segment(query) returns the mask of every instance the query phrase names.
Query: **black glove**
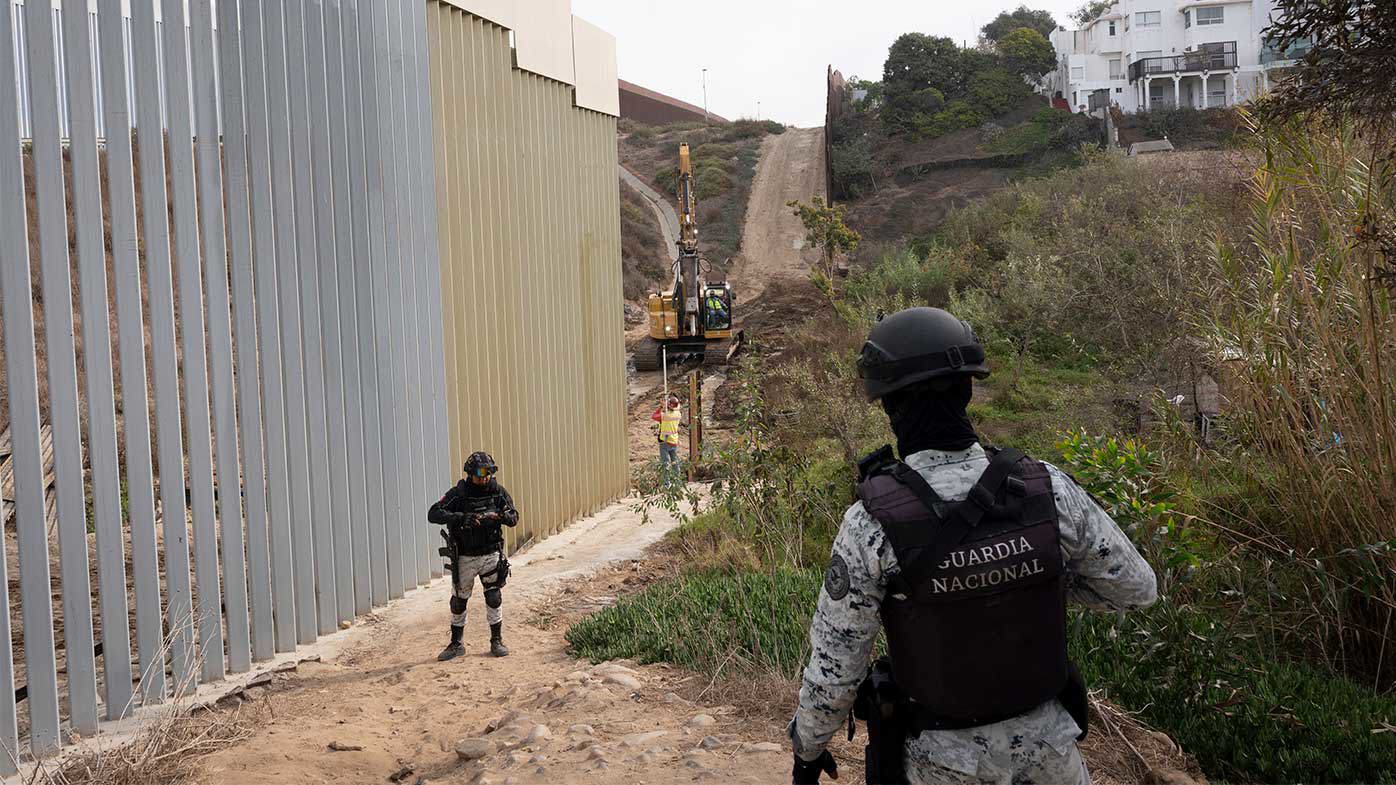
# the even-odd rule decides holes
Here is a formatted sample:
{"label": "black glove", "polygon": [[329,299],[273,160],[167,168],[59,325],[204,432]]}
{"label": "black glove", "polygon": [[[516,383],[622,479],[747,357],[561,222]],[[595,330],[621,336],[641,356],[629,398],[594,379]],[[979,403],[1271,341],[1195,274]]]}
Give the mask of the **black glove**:
{"label": "black glove", "polygon": [[829,751],[825,750],[815,761],[805,762],[798,754],[794,754],[794,764],[792,774],[792,785],[817,785],[821,773],[826,773],[834,780],[838,780],[838,770],[836,762]]}

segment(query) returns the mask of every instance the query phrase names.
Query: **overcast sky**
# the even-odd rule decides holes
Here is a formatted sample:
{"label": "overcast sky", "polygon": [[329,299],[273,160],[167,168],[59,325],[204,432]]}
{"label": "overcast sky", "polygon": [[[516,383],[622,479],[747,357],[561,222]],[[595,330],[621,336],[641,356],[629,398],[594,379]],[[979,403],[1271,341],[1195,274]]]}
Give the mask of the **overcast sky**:
{"label": "overcast sky", "polygon": [[[1019,0],[699,0],[573,0],[573,13],[616,35],[620,78],[702,106],[702,68],[707,68],[708,107],[728,119],[756,116],[759,99],[761,117],[805,127],[824,123],[825,69],[830,63],[845,75],[879,79],[889,45],[904,32],[922,32],[973,42],[979,28],[1003,10],[1017,7]],[[1082,0],[1037,0],[1027,5],[1051,11],[1059,24],[1070,25],[1066,17]]]}

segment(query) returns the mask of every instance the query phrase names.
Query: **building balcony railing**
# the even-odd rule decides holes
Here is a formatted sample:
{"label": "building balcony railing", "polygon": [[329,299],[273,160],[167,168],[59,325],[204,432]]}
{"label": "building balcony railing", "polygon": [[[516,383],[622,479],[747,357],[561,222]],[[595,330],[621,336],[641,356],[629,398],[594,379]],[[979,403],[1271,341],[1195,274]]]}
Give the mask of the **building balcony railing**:
{"label": "building balcony railing", "polygon": [[1259,56],[1260,65],[1269,67],[1281,67],[1293,65],[1295,61],[1304,58],[1313,46],[1308,40],[1300,40],[1283,49],[1279,49],[1268,42],[1264,43]]}
{"label": "building balcony railing", "polygon": [[1131,63],[1129,69],[1130,82],[1153,76],[1178,73],[1227,70],[1237,67],[1237,45],[1235,41],[1212,44],[1206,44],[1198,50],[1171,56],[1143,58]]}

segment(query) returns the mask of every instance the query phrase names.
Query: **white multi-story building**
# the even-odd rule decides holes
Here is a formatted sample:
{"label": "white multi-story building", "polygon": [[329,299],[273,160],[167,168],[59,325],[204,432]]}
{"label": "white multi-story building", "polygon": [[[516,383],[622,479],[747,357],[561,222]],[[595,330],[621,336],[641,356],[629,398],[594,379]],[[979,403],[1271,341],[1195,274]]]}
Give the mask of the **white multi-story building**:
{"label": "white multi-story building", "polygon": [[1206,108],[1233,105],[1257,96],[1269,89],[1273,69],[1292,66],[1303,48],[1280,53],[1266,43],[1262,33],[1271,23],[1275,0],[1122,0],[1080,30],[1057,29],[1050,38],[1058,56],[1059,68],[1044,78],[1043,88],[1049,96],[1063,99],[1073,110],[1113,103],[1126,113],[1168,107]]}

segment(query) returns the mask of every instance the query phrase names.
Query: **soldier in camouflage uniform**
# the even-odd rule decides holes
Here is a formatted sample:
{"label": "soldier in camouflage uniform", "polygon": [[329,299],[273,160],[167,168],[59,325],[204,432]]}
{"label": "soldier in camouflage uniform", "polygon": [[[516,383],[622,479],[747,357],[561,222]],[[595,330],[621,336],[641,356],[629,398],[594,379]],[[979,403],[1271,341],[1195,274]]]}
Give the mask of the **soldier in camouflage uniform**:
{"label": "soldier in camouflage uniform", "polygon": [[[825,746],[846,722],[858,688],[866,674],[888,600],[901,569],[884,528],[859,501],[847,511],[833,546],[832,559],[809,632],[813,651],[803,677],[799,708],[789,728],[795,755],[794,781],[814,783],[822,771],[836,776],[836,767]],[[899,366],[902,372],[951,347],[952,360],[936,373],[864,374],[870,397],[884,399],[904,460],[946,503],[964,500],[991,461],[970,427],[964,409],[969,400],[972,376],[986,377],[982,348],[967,325],[939,309],[917,308],[891,315],[876,326],[868,342],[890,362],[909,357],[917,362]],[[949,783],[969,785],[1065,785],[1090,782],[1075,742],[1084,730],[1058,699],[1051,699],[1022,714],[983,726],[924,731],[906,739],[904,764],[909,783]],[[1156,576],[1118,526],[1082,488],[1060,470],[1047,465],[1055,506],[1066,598],[1096,610],[1122,612],[1151,605],[1156,599]],[[946,674],[943,680],[990,679],[995,674]],[[920,400],[892,395],[906,387]],[[927,383],[945,388],[926,390]]]}

